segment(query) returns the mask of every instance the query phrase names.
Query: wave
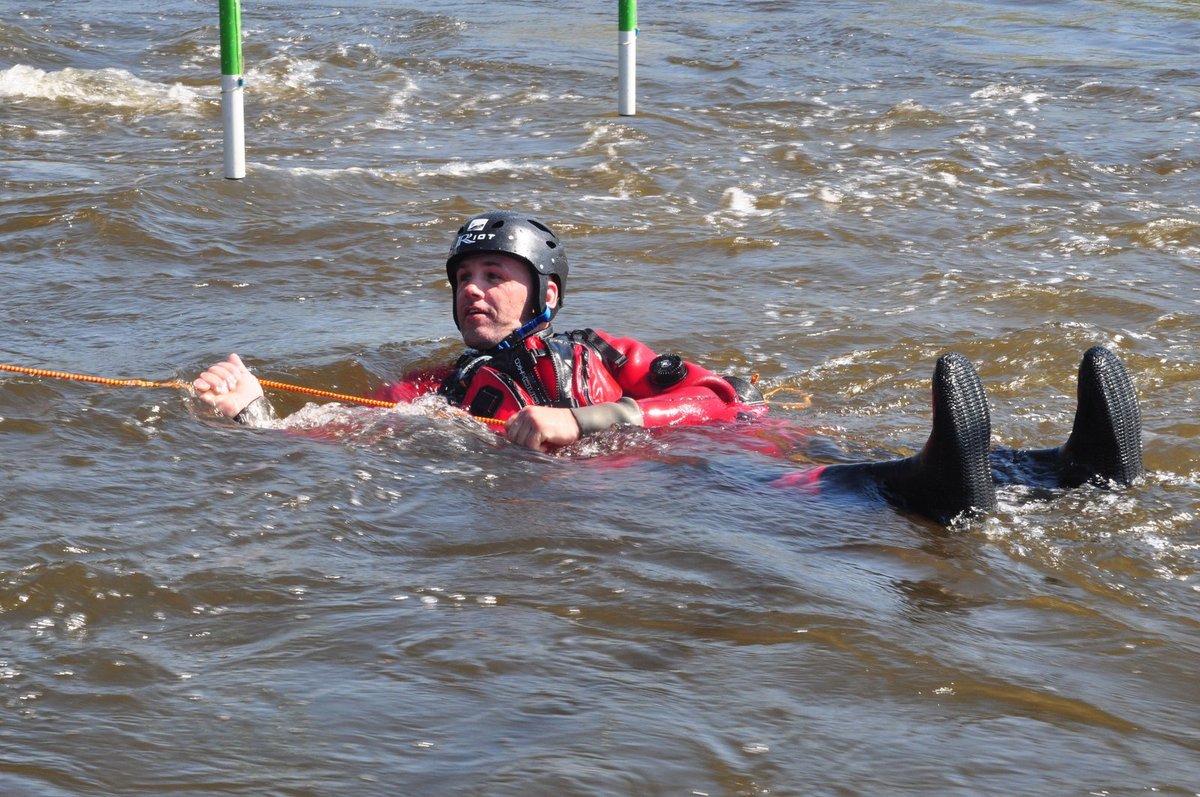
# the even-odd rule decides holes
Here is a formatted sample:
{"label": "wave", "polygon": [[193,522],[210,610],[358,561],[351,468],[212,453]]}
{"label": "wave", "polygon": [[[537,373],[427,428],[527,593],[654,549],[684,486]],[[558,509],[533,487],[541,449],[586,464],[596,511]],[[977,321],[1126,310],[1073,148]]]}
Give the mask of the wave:
{"label": "wave", "polygon": [[65,101],[91,107],[130,110],[147,113],[174,113],[199,114],[204,103],[215,100],[219,89],[214,85],[211,97],[179,83],[169,85],[145,80],[125,70],[116,68],[86,69],[68,67],[58,71],[47,71],[30,66],[18,64],[0,72],[0,97]]}

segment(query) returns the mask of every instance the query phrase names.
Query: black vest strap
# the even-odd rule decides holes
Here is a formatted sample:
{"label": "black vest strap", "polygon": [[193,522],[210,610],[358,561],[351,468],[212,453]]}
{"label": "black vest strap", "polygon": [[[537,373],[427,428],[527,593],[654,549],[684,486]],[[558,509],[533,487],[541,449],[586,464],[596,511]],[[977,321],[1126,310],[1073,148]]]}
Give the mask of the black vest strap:
{"label": "black vest strap", "polygon": [[472,349],[463,353],[456,362],[454,371],[448,375],[439,388],[438,393],[447,398],[448,402],[455,406],[460,406],[465,398],[471,379],[478,368],[490,361],[491,356]]}
{"label": "black vest strap", "polygon": [[576,365],[575,358],[574,344],[568,335],[556,335],[546,338],[546,354],[550,359],[555,375],[557,399],[553,402],[553,406],[572,408],[580,405],[573,391],[573,376]]}
{"label": "black vest strap", "polygon": [[514,374],[536,405],[546,406],[551,404],[549,393],[539,377],[536,367],[536,358],[533,352],[523,343],[501,353],[492,364],[499,369]]}
{"label": "black vest strap", "polygon": [[611,369],[621,369],[627,361],[627,357],[618,351],[594,330],[590,328],[576,330],[566,334],[574,341],[585,343],[598,352],[607,366]]}

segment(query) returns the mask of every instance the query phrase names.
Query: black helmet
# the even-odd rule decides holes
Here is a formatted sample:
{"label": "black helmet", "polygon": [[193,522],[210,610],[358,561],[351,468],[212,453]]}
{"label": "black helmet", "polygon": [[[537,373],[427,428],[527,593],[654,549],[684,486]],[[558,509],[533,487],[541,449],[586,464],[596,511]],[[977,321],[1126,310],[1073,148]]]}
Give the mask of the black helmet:
{"label": "black helmet", "polygon": [[[473,217],[461,226],[451,247],[446,265],[447,275],[453,289],[455,267],[463,257],[476,252],[501,252],[517,257],[532,268],[535,279],[536,313],[545,312],[545,297],[549,279],[555,279],[559,289],[558,308],[562,306],[568,269],[566,254],[558,238],[550,228],[525,214],[506,211],[490,211]],[[456,303],[451,300],[456,327],[459,323]],[[557,307],[551,310],[551,317],[557,311]]]}

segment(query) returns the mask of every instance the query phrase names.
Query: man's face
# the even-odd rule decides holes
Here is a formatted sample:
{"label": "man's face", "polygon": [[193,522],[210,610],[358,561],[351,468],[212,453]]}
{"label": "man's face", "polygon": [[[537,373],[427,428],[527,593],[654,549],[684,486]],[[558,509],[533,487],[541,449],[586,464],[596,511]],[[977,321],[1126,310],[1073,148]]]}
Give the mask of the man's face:
{"label": "man's face", "polygon": [[530,268],[521,260],[503,253],[481,252],[465,256],[459,262],[454,277],[454,300],[463,340],[468,347],[484,350],[493,348],[531,316],[533,311],[531,297],[534,290],[534,278]]}

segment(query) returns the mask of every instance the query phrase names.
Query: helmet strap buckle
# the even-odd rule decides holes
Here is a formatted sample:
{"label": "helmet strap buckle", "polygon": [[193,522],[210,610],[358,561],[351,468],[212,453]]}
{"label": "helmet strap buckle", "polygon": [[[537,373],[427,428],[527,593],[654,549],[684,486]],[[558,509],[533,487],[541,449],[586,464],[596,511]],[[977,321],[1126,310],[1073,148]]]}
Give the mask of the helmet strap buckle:
{"label": "helmet strap buckle", "polygon": [[551,311],[548,307],[543,309],[540,313],[513,332],[498,344],[496,345],[495,349],[501,351],[508,349],[521,343],[542,324],[551,321]]}

